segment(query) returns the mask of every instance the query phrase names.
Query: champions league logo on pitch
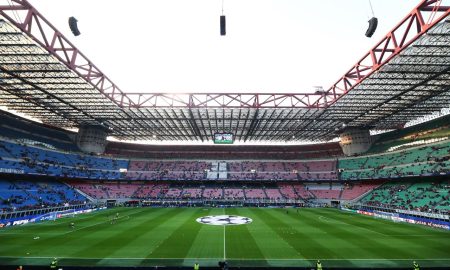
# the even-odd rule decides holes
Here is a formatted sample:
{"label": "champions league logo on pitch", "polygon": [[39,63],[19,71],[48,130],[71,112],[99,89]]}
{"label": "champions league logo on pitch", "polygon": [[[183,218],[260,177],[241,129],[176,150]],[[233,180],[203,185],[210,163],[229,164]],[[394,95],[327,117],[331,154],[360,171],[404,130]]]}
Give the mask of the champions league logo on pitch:
{"label": "champions league logo on pitch", "polygon": [[225,226],[232,225],[241,225],[248,224],[252,222],[252,219],[247,217],[238,216],[232,215],[220,215],[216,216],[207,216],[201,217],[196,219],[197,222],[208,225],[216,225],[220,226],[221,225]]}

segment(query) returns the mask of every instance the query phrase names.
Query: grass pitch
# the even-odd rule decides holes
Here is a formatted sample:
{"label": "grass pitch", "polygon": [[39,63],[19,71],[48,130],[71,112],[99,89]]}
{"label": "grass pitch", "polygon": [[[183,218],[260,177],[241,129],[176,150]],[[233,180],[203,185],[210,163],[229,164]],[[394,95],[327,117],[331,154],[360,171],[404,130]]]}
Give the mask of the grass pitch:
{"label": "grass pitch", "polygon": [[[116,208],[59,220],[0,229],[0,264],[49,264],[53,257],[59,257],[59,265],[144,266],[192,266],[196,260],[202,266],[216,266],[218,261],[225,257],[231,266],[311,266],[320,258],[324,267],[360,267],[365,266],[385,268],[392,267],[411,267],[413,259],[418,261],[421,266],[433,266],[450,267],[450,232],[420,226],[381,220],[344,212],[334,209],[301,209],[299,213],[294,209],[275,209],[253,208],[219,209],[185,208]],[[252,223],[246,225],[224,226],[214,226],[201,224],[195,221],[198,217],[223,214],[244,216],[253,219]],[[119,212],[119,218],[115,224],[111,224],[110,218]],[[68,225],[72,222],[76,223],[74,230]]]}

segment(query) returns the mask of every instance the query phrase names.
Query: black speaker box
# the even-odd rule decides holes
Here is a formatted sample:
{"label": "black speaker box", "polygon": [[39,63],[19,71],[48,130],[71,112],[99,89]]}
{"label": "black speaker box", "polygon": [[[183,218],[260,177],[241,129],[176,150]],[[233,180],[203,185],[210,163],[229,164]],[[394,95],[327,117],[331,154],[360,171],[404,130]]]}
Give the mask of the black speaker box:
{"label": "black speaker box", "polygon": [[80,32],[77,25],[77,19],[73,17],[70,17],[69,20],[69,26],[73,34],[76,36],[80,35]]}
{"label": "black speaker box", "polygon": [[371,38],[377,28],[378,23],[378,19],[376,17],[372,17],[368,22],[369,22],[369,26],[365,34],[367,38],[368,37]]}
{"label": "black speaker box", "polygon": [[222,36],[226,35],[226,19],[224,15],[221,15],[220,18],[220,33]]}

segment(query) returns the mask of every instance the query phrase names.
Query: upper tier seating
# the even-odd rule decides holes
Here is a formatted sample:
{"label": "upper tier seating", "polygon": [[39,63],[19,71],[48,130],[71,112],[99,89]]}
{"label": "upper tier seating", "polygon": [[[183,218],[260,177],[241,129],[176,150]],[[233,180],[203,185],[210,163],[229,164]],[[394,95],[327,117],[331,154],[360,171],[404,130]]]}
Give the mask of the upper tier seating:
{"label": "upper tier seating", "polygon": [[210,163],[206,162],[188,161],[138,161],[132,160],[129,165],[129,169],[126,178],[133,180],[200,180],[205,179],[205,173],[208,168]]}
{"label": "upper tier seating", "polygon": [[369,150],[370,153],[380,153],[385,152],[391,148],[405,149],[415,144],[422,144],[426,141],[434,139],[447,138],[450,136],[450,115],[445,115],[445,116],[429,121],[402,129],[389,132],[378,135],[374,143]]}
{"label": "upper tier seating", "polygon": [[[337,160],[323,160],[319,161],[313,160],[311,161],[294,161],[290,162],[276,161],[268,162],[246,161],[234,161],[226,163],[228,167],[226,174],[228,180],[325,180],[337,180],[336,168]],[[210,170],[211,162],[201,161],[147,161],[131,160],[126,178],[132,180],[207,180],[207,170]]]}
{"label": "upper tier seating", "polygon": [[69,138],[69,132],[48,127],[38,123],[24,119],[20,119],[16,116],[11,115],[2,111],[0,113],[0,128],[1,132],[0,136],[14,140],[26,142],[35,144],[39,146],[56,149],[75,152],[79,150],[75,143]]}
{"label": "upper tier seating", "polygon": [[[114,159],[113,158],[62,152],[19,144],[7,141],[0,141],[0,172],[18,174],[34,174],[54,176],[58,177],[100,179],[107,180],[215,180],[224,180],[245,181],[249,180],[260,181],[285,181],[346,180],[385,179],[402,177],[450,174],[450,141],[384,154],[347,158],[323,160],[275,161],[220,161],[220,164],[226,164],[214,175],[213,163],[217,168],[217,161],[197,161],[187,160],[179,161],[167,160],[149,161]],[[338,178],[337,164],[341,172]],[[126,174],[120,169],[127,170]]]}
{"label": "upper tier seating", "polygon": [[78,178],[105,179],[119,179],[124,177],[120,171],[121,168],[126,169],[128,166],[128,160],[113,159],[79,154],[66,153],[18,144],[4,141],[0,141],[0,171],[7,172],[31,174],[40,174],[63,177]]}
{"label": "upper tier seating", "polygon": [[173,145],[169,147],[162,145],[147,145],[118,142],[109,142],[106,149],[106,154],[128,158],[132,157],[142,159],[165,160],[259,160],[264,160],[268,158],[276,160],[315,159],[338,157],[343,155],[342,150],[337,142],[326,143],[306,145],[264,145],[264,147],[252,145],[228,145],[224,147],[213,145]]}

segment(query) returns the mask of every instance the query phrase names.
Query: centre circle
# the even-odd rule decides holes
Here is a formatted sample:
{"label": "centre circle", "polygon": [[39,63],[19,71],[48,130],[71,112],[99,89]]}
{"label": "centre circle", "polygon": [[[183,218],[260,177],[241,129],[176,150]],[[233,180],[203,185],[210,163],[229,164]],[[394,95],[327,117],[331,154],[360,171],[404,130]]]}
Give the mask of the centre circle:
{"label": "centre circle", "polygon": [[252,219],[247,217],[232,215],[216,215],[214,216],[207,216],[201,217],[196,219],[196,221],[202,224],[211,225],[221,226],[236,225],[243,225],[248,224],[252,222]]}

